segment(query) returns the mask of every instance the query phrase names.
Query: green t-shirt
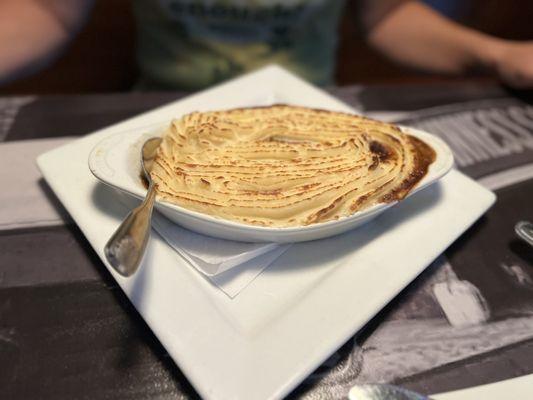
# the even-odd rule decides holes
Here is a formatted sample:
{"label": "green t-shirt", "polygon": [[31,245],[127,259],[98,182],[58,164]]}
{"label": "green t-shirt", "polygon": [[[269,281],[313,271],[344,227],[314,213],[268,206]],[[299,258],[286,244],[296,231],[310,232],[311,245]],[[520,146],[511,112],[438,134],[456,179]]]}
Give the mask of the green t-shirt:
{"label": "green t-shirt", "polygon": [[134,0],[134,9],[139,31],[138,61],[144,80],[149,86],[195,90],[203,88],[250,70],[272,63],[280,64],[307,80],[320,85],[332,83],[334,69],[338,24],[345,0]]}

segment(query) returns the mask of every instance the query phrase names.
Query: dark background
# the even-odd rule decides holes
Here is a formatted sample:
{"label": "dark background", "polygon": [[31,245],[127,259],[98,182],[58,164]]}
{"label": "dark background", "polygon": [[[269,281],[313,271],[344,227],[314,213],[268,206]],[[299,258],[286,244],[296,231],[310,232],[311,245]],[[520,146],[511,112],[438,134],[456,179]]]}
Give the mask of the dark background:
{"label": "dark background", "polygon": [[[85,27],[71,44],[65,53],[47,69],[30,78],[0,88],[0,94],[90,93],[129,90],[136,81],[137,75],[135,56],[135,25],[131,7],[131,0],[96,0],[95,7]],[[340,29],[340,42],[336,75],[338,85],[343,85],[355,83],[372,84],[377,82],[386,83],[425,83],[435,81],[445,81],[465,79],[425,74],[400,67],[386,60],[366,45],[355,24],[353,10],[349,9],[345,14]],[[494,35],[511,39],[533,39],[533,26],[530,21],[533,14],[533,2],[529,0],[426,0],[464,24]],[[468,77],[490,82],[491,78],[482,75]]]}

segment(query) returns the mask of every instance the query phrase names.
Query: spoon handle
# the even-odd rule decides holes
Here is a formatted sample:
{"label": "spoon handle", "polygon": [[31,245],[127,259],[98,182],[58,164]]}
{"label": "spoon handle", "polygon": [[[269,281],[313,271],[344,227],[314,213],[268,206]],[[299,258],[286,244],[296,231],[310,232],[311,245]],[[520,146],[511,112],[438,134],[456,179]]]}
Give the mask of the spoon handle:
{"label": "spoon handle", "polygon": [[150,222],[155,198],[155,192],[154,185],[150,184],[147,195],[141,205],[131,211],[126,217],[105,246],[104,251],[107,260],[117,272],[123,276],[128,277],[135,273],[140,264],[146,248],[150,234],[151,226]]}

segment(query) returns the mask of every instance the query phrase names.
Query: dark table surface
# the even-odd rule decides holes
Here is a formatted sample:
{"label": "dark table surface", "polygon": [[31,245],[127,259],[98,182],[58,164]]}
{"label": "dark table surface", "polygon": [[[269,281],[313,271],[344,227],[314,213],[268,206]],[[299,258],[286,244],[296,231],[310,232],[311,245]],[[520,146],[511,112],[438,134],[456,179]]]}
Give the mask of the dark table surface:
{"label": "dark table surface", "polygon": [[[68,220],[64,225],[18,229],[0,231],[0,398],[11,399],[165,399],[198,398],[197,394],[111,277],[78,228]],[[183,93],[128,93],[120,94],[0,98],[0,136],[6,142],[65,136],[80,136],[181,97]],[[392,382],[428,394],[533,373],[533,339],[523,338],[517,342],[410,374],[394,378]],[[512,93],[496,86],[439,84],[422,86],[388,86],[331,88],[330,92],[348,103],[369,111],[384,110],[399,110],[408,111],[460,102],[494,99],[528,102],[529,93]],[[367,353],[372,347],[365,345],[385,322],[401,320],[400,314],[425,315],[432,321],[443,320],[442,314],[424,311],[424,303],[415,301],[427,290],[425,284],[440,272],[431,267],[408,287],[353,340],[337,352],[339,358],[322,367],[293,393],[292,397],[319,398],[337,398],[339,392],[329,388],[335,384],[334,371],[349,358],[364,357],[353,350],[355,342]],[[446,255],[452,261],[461,256],[461,252],[475,232],[464,235]],[[531,253],[525,255],[529,269],[533,269]],[[532,199],[530,185],[520,189]],[[59,204],[49,192],[50,200],[60,209]],[[358,382],[356,373],[348,384]],[[480,245],[475,251],[484,252]]]}

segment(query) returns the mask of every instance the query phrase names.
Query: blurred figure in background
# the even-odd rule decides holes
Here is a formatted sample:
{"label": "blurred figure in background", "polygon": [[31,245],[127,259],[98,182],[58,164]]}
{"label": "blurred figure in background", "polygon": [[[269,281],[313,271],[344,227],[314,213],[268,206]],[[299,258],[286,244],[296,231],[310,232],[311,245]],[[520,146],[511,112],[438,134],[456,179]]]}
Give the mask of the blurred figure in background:
{"label": "blurred figure in background", "polygon": [[[269,63],[278,63],[313,83],[321,85],[333,83],[338,24],[345,7],[344,0],[132,0],[139,31],[137,58],[142,76],[138,87],[197,90]],[[496,38],[459,25],[416,0],[355,0],[357,13],[356,21],[364,31],[370,44],[391,59],[407,66],[431,72],[461,74],[477,69],[488,70],[510,85],[516,87],[533,87],[533,42],[517,42]],[[95,0],[1,0],[0,5],[0,84],[27,76],[47,66],[63,50],[82,27]]]}

